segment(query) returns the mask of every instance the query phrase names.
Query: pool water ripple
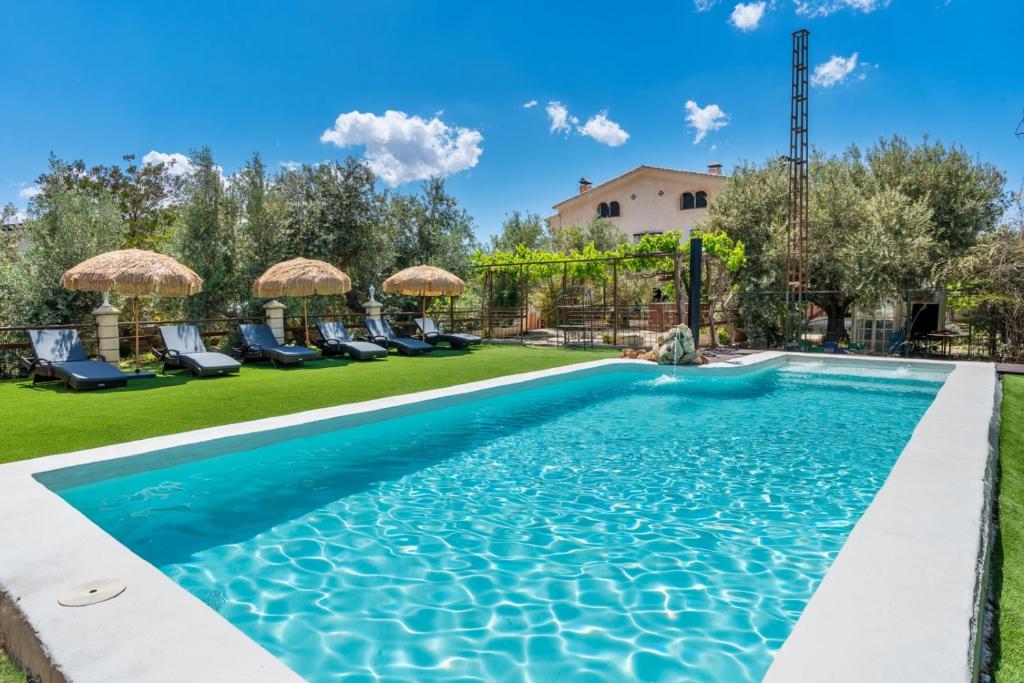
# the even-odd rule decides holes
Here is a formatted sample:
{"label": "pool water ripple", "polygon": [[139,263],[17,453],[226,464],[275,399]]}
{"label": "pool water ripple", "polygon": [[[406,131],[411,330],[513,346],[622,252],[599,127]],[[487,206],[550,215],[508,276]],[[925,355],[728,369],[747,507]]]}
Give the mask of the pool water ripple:
{"label": "pool water ripple", "polygon": [[615,372],[522,391],[74,488],[60,494],[306,678],[321,681],[759,681],[858,519],[876,493],[942,381],[934,376],[820,373],[813,367],[768,371],[732,379],[653,380],[644,372]]}

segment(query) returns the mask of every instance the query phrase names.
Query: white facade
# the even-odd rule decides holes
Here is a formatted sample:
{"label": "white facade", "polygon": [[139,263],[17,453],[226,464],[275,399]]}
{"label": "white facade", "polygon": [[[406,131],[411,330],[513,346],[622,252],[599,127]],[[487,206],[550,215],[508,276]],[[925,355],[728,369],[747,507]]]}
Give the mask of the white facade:
{"label": "white facade", "polygon": [[548,219],[552,227],[586,226],[596,217],[604,215],[635,241],[647,233],[661,233],[672,230],[682,232],[684,240],[708,212],[706,206],[711,203],[726,181],[717,164],[709,165],[709,172],[694,172],[647,166],[640,166],[616,178],[594,186],[581,182],[579,193],[553,206],[556,213]]}

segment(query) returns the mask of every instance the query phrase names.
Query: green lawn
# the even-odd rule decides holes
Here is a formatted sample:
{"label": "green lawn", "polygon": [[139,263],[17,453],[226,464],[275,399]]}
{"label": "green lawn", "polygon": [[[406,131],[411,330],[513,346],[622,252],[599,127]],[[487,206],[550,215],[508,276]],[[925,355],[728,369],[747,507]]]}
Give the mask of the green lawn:
{"label": "green lawn", "polygon": [[454,351],[440,348],[422,357],[402,357],[393,352],[387,360],[360,362],[327,359],[309,363],[303,368],[277,369],[267,364],[246,364],[237,376],[196,379],[182,371],[131,382],[127,388],[70,393],[56,383],[33,385],[28,381],[0,381],[0,412],[4,417],[0,463],[207,427],[441,387],[613,356],[614,351],[590,351],[514,346],[483,345],[472,351]]}
{"label": "green lawn", "polygon": [[1,648],[0,651],[0,683],[25,683],[26,679],[25,675],[13,665]]}
{"label": "green lawn", "polygon": [[1002,383],[1003,392],[1001,414],[1000,452],[1001,475],[999,493],[999,509],[1000,531],[995,551],[994,564],[996,568],[994,579],[999,598],[998,638],[995,650],[995,680],[1001,683],[1024,683],[1024,376],[1006,376]]}

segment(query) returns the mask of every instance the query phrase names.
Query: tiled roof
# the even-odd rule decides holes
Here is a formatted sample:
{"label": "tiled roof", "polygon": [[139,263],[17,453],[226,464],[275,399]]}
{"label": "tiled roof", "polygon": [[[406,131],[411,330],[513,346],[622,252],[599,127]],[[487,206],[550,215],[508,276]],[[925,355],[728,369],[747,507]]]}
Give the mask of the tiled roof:
{"label": "tiled roof", "polygon": [[[707,172],[703,172],[669,168],[650,165],[641,165],[620,175],[593,186],[587,193],[595,191],[615,183],[627,177],[644,170],[653,170],[680,174],[719,178],[724,178],[727,176],[712,174]],[[556,209],[561,206],[570,202],[586,193],[578,193],[570,197],[555,204],[552,208]]]}

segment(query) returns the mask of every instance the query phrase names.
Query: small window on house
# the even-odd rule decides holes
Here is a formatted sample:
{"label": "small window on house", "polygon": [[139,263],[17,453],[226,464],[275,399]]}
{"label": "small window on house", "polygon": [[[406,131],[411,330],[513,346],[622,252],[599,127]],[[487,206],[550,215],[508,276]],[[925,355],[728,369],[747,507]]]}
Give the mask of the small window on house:
{"label": "small window on house", "polygon": [[693,194],[689,192],[686,192],[682,194],[680,201],[680,209],[684,210],[691,209],[695,208],[695,199]]}
{"label": "small window on house", "polygon": [[610,202],[609,212],[609,216],[616,217],[620,216],[620,204],[616,201]]}
{"label": "small window on house", "polygon": [[598,205],[598,215],[602,217],[608,217],[610,212],[609,205],[603,202]]}
{"label": "small window on house", "polygon": [[699,191],[696,193],[695,204],[695,208],[707,208],[708,203],[707,200],[707,193],[703,191]]}

